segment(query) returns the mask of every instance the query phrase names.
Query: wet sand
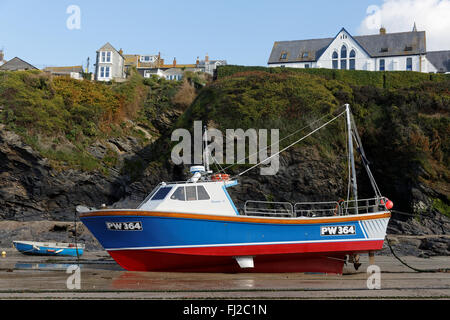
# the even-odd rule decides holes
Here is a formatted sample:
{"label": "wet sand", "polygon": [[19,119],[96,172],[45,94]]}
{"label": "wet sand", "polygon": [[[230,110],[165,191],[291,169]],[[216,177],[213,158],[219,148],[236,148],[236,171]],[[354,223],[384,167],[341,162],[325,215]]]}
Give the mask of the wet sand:
{"label": "wet sand", "polygon": [[[203,273],[133,272],[124,270],[111,259],[105,251],[86,252],[80,259],[80,289],[75,288],[75,281],[70,281],[71,289],[67,285],[68,277],[74,278],[75,273],[67,273],[68,266],[77,265],[77,259],[69,257],[56,257],[26,256],[11,248],[6,248],[6,257],[0,257],[0,299],[272,299],[415,299],[419,298],[440,299],[450,299],[450,273],[420,273],[407,268],[392,256],[375,256],[375,264],[381,269],[380,282],[381,289],[369,289],[367,283],[370,276],[367,272],[369,262],[367,254],[361,257],[362,266],[356,271],[352,264],[346,265],[343,275],[309,273],[241,274]],[[450,257],[446,256],[426,258],[408,257],[401,258],[410,265],[420,269],[450,268]],[[369,285],[376,282],[369,280]]]}

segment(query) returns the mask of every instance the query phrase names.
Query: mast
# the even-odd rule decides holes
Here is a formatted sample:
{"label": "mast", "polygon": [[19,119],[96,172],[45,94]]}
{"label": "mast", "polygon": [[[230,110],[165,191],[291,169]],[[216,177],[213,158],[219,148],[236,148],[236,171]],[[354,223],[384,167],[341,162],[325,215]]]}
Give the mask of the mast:
{"label": "mast", "polygon": [[208,146],[207,129],[205,124],[204,129],[204,146],[203,159],[203,163],[205,166],[206,173],[210,173],[209,163],[208,150]]}
{"label": "mast", "polygon": [[348,144],[349,154],[351,166],[351,175],[353,194],[355,202],[355,206],[358,207],[357,200],[358,202],[357,187],[356,174],[354,158],[353,149],[352,129],[351,120],[351,116],[350,111],[349,104],[345,104],[346,110],[347,125],[348,131]]}

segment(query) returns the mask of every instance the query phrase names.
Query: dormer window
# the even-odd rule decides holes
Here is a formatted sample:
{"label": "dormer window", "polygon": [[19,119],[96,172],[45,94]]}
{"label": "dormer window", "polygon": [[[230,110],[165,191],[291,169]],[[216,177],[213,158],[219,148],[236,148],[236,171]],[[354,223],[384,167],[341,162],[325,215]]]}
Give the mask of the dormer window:
{"label": "dormer window", "polygon": [[287,59],[287,52],[282,52],[280,58],[282,60]]}
{"label": "dormer window", "polygon": [[303,52],[302,57],[303,58],[308,58],[309,56],[308,52]]}
{"label": "dormer window", "polygon": [[386,46],[385,48],[381,48],[380,51],[381,52],[388,52],[388,48]]}

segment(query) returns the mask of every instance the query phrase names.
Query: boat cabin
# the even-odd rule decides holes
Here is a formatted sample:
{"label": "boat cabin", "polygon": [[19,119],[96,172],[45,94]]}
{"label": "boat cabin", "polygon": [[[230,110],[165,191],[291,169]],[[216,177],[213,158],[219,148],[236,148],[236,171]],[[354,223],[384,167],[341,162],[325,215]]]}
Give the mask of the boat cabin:
{"label": "boat cabin", "polygon": [[137,209],[151,211],[187,213],[211,214],[231,216],[239,214],[231,198],[226,189],[239,183],[235,180],[229,180],[229,176],[225,174],[218,174],[210,176],[206,174],[204,166],[194,166],[189,170],[193,175],[188,181],[178,182],[160,183],[148,197],[139,205]]}

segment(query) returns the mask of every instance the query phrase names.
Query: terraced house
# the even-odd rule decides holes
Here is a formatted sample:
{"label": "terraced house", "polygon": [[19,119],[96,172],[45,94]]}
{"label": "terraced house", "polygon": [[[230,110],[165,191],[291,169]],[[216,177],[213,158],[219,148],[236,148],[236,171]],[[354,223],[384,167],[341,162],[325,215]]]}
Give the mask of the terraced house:
{"label": "terraced house", "polygon": [[450,51],[426,52],[426,36],[425,31],[417,31],[416,24],[410,32],[387,33],[385,28],[380,28],[379,34],[372,35],[352,36],[345,28],[341,29],[335,37],[305,40],[283,41],[275,41],[268,62],[269,67],[318,68],[381,71],[397,71],[440,72],[450,72]]}

